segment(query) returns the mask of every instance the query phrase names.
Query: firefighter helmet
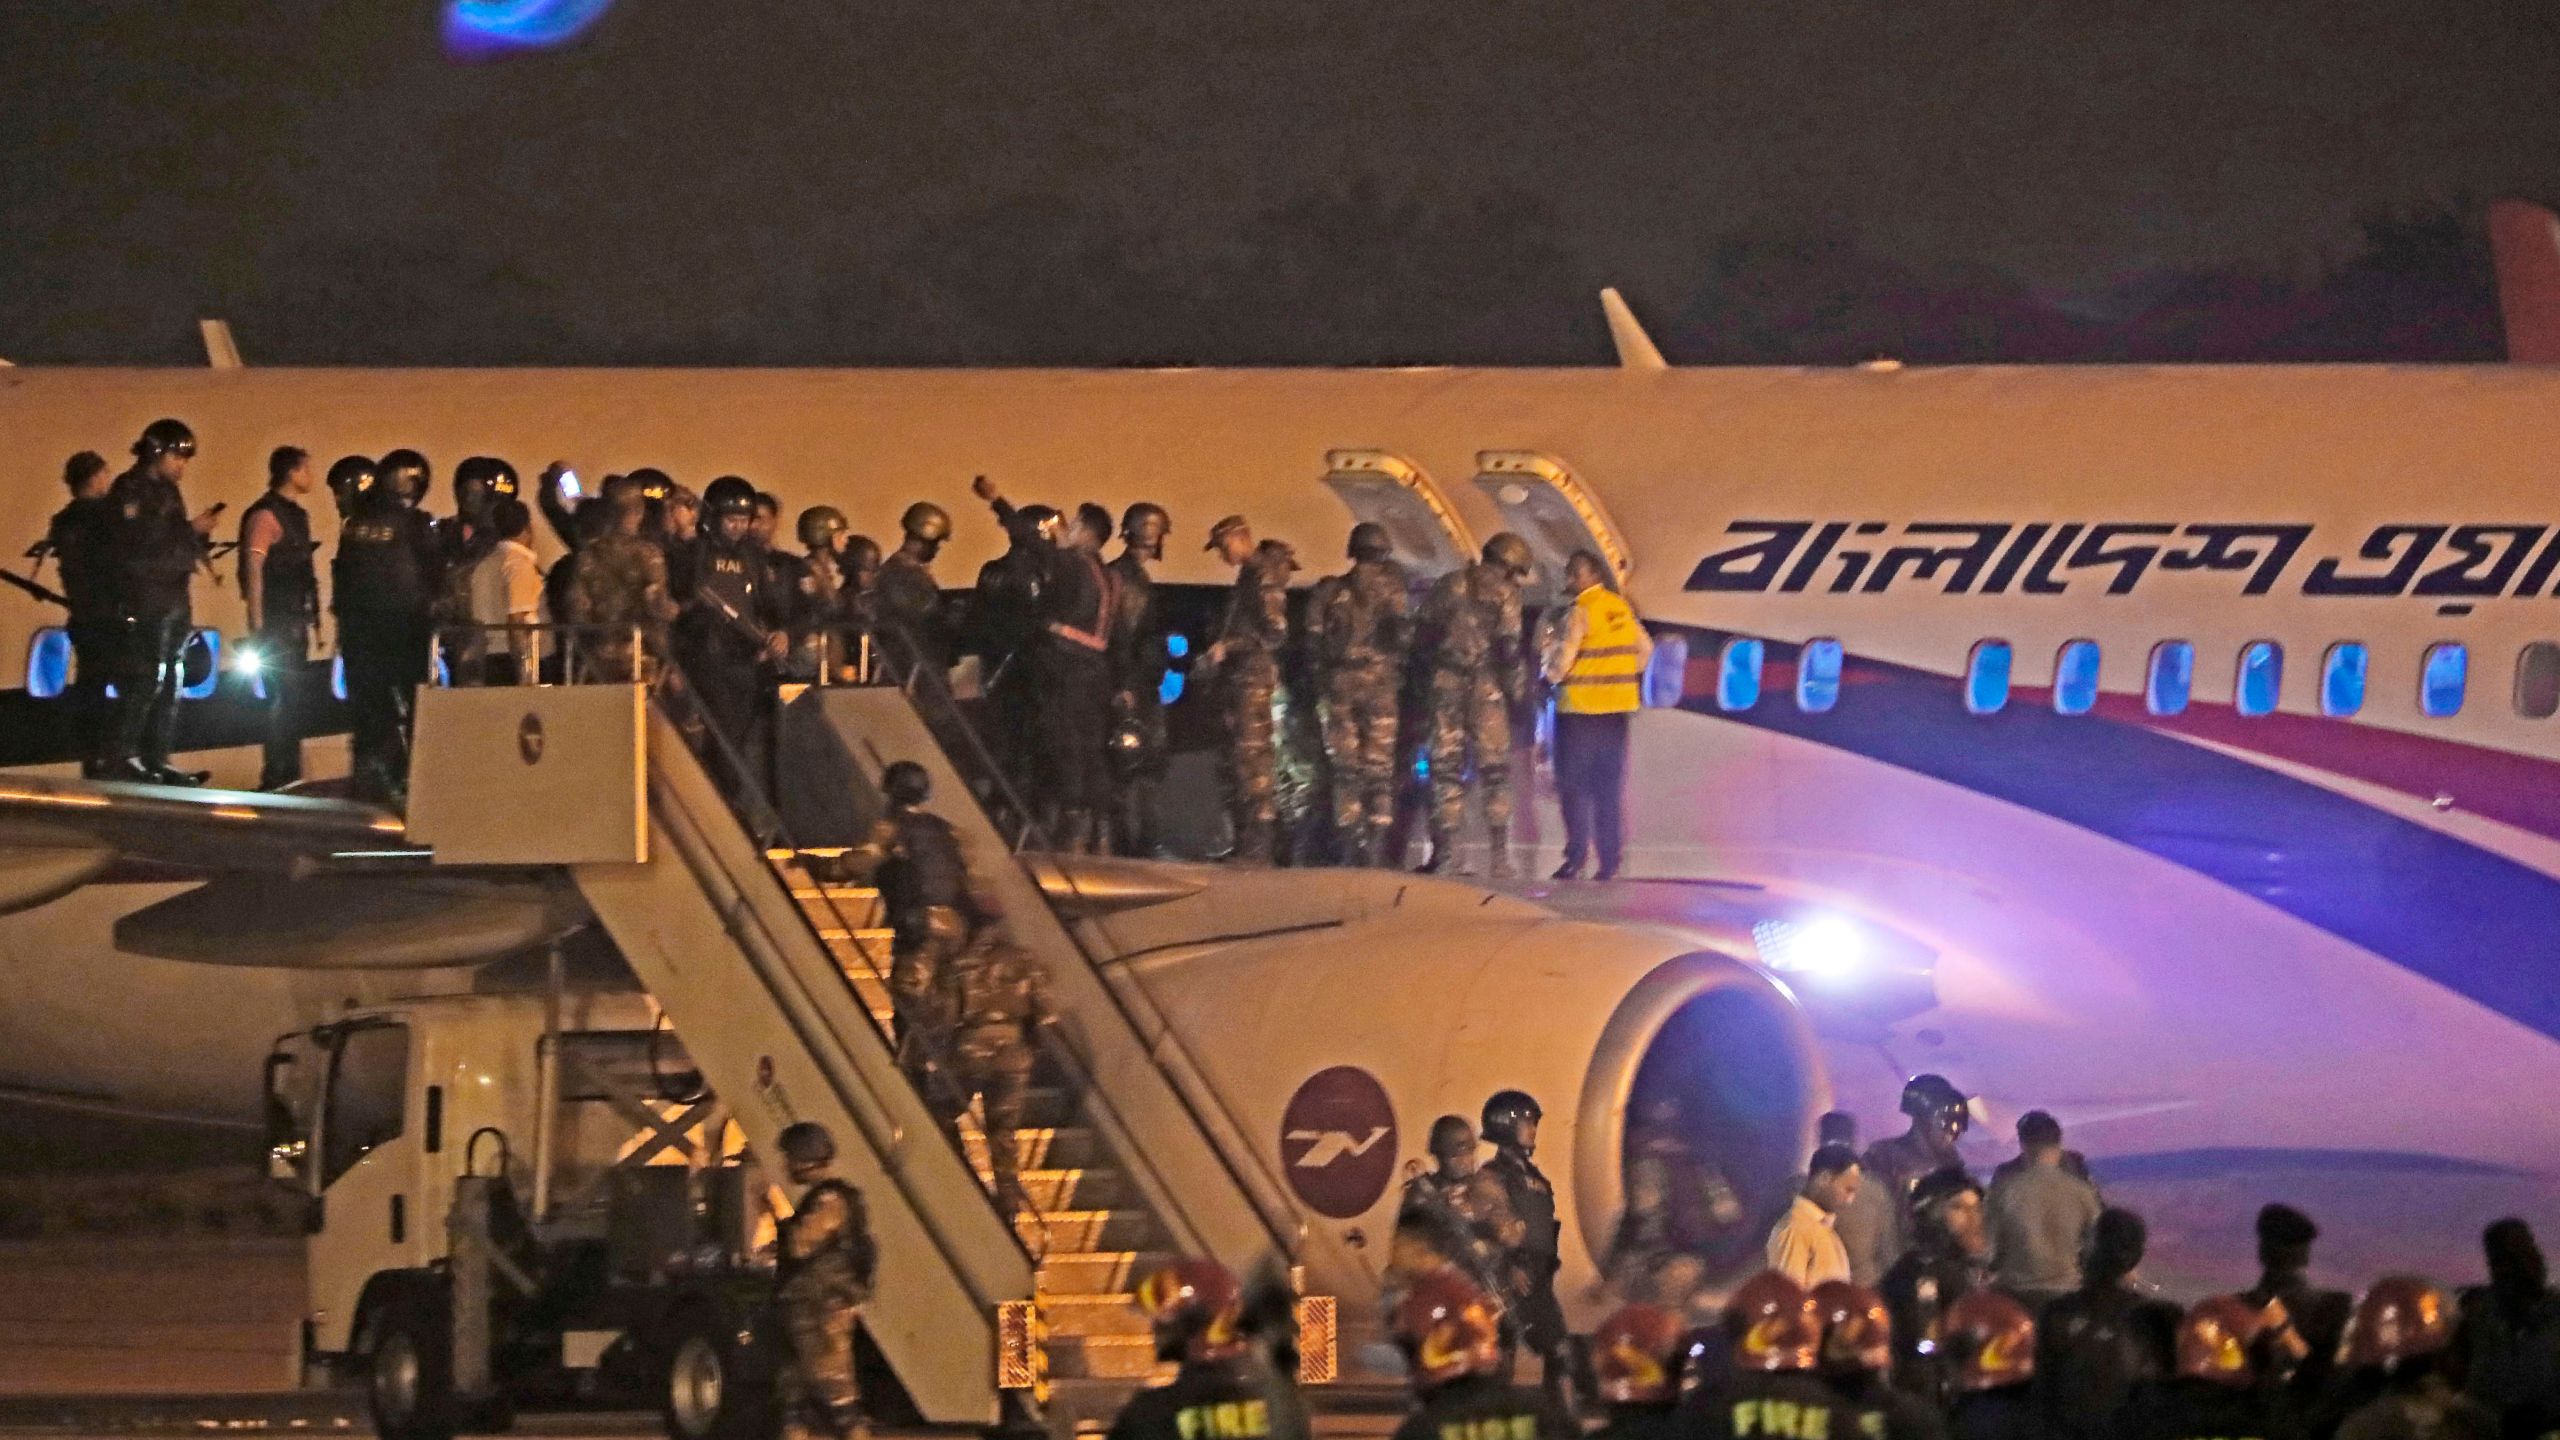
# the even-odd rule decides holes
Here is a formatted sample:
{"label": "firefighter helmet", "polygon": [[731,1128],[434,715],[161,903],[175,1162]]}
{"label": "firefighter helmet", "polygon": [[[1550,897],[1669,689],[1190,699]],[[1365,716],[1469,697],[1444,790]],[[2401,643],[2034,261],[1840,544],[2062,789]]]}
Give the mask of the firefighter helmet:
{"label": "firefighter helmet", "polygon": [[1406,1354],[1418,1386],[1431,1389],[1462,1378],[1496,1374],[1502,1366],[1501,1330],[1496,1303],[1482,1288],[1453,1267],[1442,1267],[1418,1278],[1395,1308],[1391,1326],[1395,1339]]}
{"label": "firefighter helmet", "polygon": [[1598,1394],[1605,1403],[1617,1405],[1665,1404],[1677,1398],[1686,1337],[1681,1321],[1669,1311],[1656,1305],[1637,1303],[1625,1306],[1604,1320],[1590,1338],[1591,1358]]}
{"label": "firefighter helmet", "polygon": [[1821,1355],[1826,1367],[1880,1373],[1890,1368],[1892,1353],[1891,1320],[1886,1306],[1876,1291],[1844,1281],[1832,1280],[1816,1286],[1812,1293],[1822,1327]]}
{"label": "firefighter helmet", "polygon": [[1212,1259],[1187,1259],[1174,1262],[1148,1275],[1136,1290],[1136,1303],[1149,1315],[1159,1360],[1205,1362],[1233,1358],[1246,1348],[1241,1328],[1242,1292],[1234,1275]]}
{"label": "firefighter helmet", "polygon": [[2234,1295],[2218,1295],[2197,1302],[2182,1319],[2176,1336],[2176,1373],[2182,1378],[2205,1381],[2224,1386],[2245,1388],[2254,1382],[2251,1349],[2266,1325],[2262,1312]]}
{"label": "firefighter helmet", "polygon": [[1946,1344],[1957,1360],[1959,1388],[1968,1392],[1987,1390],[2025,1382],[2033,1377],[2036,1341],[2034,1319],[2020,1302],[1996,1291],[1978,1290],[1959,1298],[1947,1309],[1942,1323]]}
{"label": "firefighter helmet", "polygon": [[1814,1300],[1801,1285],[1777,1271],[1764,1271],[1739,1285],[1724,1307],[1723,1316],[1733,1366],[1737,1371],[1774,1372],[1811,1370],[1817,1363],[1822,1332]]}
{"label": "firefighter helmet", "polygon": [[2406,1361],[2432,1355],[2447,1348],[2452,1339],[2453,1315],[2444,1293],[2422,1278],[2400,1274],[2377,1280],[2358,1302],[2346,1331],[2342,1348],[2343,1362],[2351,1368],[2392,1367]]}

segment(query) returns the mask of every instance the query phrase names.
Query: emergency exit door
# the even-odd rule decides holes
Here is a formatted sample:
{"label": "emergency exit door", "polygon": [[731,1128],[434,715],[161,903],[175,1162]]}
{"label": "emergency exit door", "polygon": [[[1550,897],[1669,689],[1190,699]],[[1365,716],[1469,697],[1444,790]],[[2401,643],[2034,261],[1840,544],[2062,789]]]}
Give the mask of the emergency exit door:
{"label": "emergency exit door", "polygon": [[1478,547],[1474,535],[1435,481],[1413,461],[1382,450],[1340,449],[1327,452],[1325,480],[1358,521],[1381,524],[1393,540],[1396,555],[1417,580],[1432,580],[1473,560]]}
{"label": "emergency exit door", "polygon": [[1554,598],[1562,581],[1565,559],[1576,550],[1588,550],[1602,557],[1622,586],[1632,570],[1633,556],[1625,540],[1590,488],[1559,458],[1533,451],[1480,451],[1476,483],[1502,514],[1505,528],[1522,536],[1531,547],[1539,575],[1530,590],[1535,601]]}

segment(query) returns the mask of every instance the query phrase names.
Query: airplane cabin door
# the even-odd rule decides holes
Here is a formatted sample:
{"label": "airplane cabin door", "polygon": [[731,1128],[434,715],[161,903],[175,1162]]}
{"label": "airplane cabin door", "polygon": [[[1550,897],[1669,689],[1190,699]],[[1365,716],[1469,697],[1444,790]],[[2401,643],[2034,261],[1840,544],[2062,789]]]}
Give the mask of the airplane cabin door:
{"label": "airplane cabin door", "polygon": [[1327,451],[1325,483],[1333,489],[1358,522],[1375,522],[1386,528],[1395,545],[1396,556],[1418,580],[1434,579],[1474,559],[1478,545],[1471,531],[1434,480],[1415,463],[1385,451],[1346,449]]}
{"label": "airplane cabin door", "polygon": [[1589,549],[1603,558],[1623,586],[1632,568],[1633,557],[1623,537],[1590,488],[1561,459],[1531,451],[1480,451],[1476,482],[1501,513],[1506,527],[1529,542],[1539,572],[1530,589],[1535,604],[1553,599],[1561,583],[1566,558],[1577,549]]}

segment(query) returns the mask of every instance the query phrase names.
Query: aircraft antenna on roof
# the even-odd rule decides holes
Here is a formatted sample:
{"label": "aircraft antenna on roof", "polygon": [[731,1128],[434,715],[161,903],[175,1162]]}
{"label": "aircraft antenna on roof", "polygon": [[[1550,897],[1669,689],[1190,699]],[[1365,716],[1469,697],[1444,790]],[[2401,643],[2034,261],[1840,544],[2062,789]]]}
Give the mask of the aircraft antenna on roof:
{"label": "aircraft antenna on roof", "polygon": [[1669,368],[1665,359],[1616,288],[1607,286],[1600,293],[1600,299],[1621,367],[1630,370],[1657,371]]}
{"label": "aircraft antenna on roof", "polygon": [[227,321],[213,318],[204,318],[198,321],[209,367],[219,370],[244,369],[244,363]]}

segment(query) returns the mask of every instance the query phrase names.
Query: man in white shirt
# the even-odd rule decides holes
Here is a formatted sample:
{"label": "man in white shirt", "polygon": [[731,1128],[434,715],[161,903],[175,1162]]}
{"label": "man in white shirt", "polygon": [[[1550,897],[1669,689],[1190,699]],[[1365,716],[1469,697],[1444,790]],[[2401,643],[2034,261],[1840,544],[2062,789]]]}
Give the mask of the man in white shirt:
{"label": "man in white shirt", "polygon": [[[531,513],[521,501],[505,497],[491,507],[491,523],[497,537],[496,545],[474,566],[470,579],[471,621],[477,626],[530,627],[539,623],[544,587],[536,557],[528,542]],[[496,685],[536,684],[539,646],[527,630],[482,631],[484,683]]]}
{"label": "man in white shirt", "polygon": [[1835,1215],[1856,1196],[1862,1177],[1856,1152],[1845,1145],[1831,1144],[1820,1147],[1811,1158],[1804,1188],[1770,1232],[1765,1253],[1770,1267],[1809,1290],[1828,1280],[1849,1281],[1850,1275],[1848,1252],[1834,1230]]}

